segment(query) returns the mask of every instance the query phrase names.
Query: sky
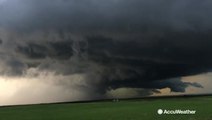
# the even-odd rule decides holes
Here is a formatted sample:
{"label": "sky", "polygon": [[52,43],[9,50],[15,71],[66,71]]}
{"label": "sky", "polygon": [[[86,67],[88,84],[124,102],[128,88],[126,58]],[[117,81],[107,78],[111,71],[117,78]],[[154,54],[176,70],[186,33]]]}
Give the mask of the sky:
{"label": "sky", "polygon": [[117,98],[127,98],[164,95],[193,94],[212,93],[212,70],[212,33],[212,18],[211,14],[212,10],[212,1],[210,0],[136,0],[37,0],[0,0],[0,105],[34,104],[41,103],[104,99]]}

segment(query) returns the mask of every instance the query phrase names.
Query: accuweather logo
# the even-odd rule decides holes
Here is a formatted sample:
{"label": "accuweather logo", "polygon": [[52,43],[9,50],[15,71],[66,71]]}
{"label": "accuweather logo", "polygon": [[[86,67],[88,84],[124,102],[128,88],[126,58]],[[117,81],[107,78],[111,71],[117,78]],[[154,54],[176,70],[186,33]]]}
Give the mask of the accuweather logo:
{"label": "accuweather logo", "polygon": [[185,115],[194,114],[196,113],[196,110],[178,110],[180,109],[176,110],[169,110],[163,109],[165,110],[161,109],[158,109],[157,113],[160,115],[165,114],[172,114],[170,115],[174,114],[173,115],[177,114],[181,114]]}

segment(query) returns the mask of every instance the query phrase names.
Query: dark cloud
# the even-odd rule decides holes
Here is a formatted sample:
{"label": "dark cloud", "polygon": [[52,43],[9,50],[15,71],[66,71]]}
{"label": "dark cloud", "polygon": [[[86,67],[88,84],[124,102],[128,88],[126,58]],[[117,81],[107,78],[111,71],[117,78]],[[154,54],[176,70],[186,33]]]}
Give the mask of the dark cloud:
{"label": "dark cloud", "polygon": [[46,57],[51,57],[61,59],[68,59],[73,55],[73,51],[72,46],[73,46],[71,41],[64,41],[62,42],[56,42],[46,43],[42,43],[45,45],[39,44],[41,45],[34,43],[28,43],[27,46],[17,46],[17,52],[31,59],[44,59]]}
{"label": "dark cloud", "polygon": [[204,0],[200,2],[191,0],[174,0],[168,1],[162,0],[158,1],[154,0],[136,0],[132,1],[124,0],[106,0],[108,1],[100,0],[77,0],[66,1],[60,0],[55,1],[31,0],[15,0],[5,2],[1,9],[0,15],[5,17],[3,17],[0,22],[0,25],[11,28],[25,29],[29,30],[33,29],[37,29],[60,28],[65,30],[80,31],[96,31],[100,30],[107,31],[129,31],[133,32],[138,31],[151,31],[153,28],[157,31],[161,31],[161,29],[193,30],[209,30],[212,26],[211,22],[212,17],[210,16],[211,6],[210,8],[211,0]]}
{"label": "dark cloud", "polygon": [[[161,80],[153,81],[149,82],[151,81],[145,82],[147,81],[140,81],[135,83],[137,84],[131,84],[131,83],[132,82],[128,81],[129,83],[127,83],[127,81],[122,82],[118,83],[112,83],[112,87],[116,88],[117,87],[117,88],[121,87],[134,88],[143,88],[150,89],[148,88],[155,89],[170,88],[171,91],[174,92],[185,92],[187,87],[191,86],[201,88],[202,88],[204,87],[197,83],[182,82],[181,79],[182,78],[174,78],[172,79]],[[118,86],[116,86],[117,84]],[[123,84],[120,84],[121,83]],[[157,91],[156,92],[157,94]]]}
{"label": "dark cloud", "polygon": [[0,60],[1,60],[0,64],[1,68],[0,69],[0,73],[1,75],[14,76],[19,76],[23,75],[24,72],[27,68],[27,66],[19,60],[13,57],[9,56],[0,55]]}
{"label": "dark cloud", "polygon": [[[72,0],[68,1],[64,0],[52,1],[48,0],[44,1],[38,0],[15,0],[6,2],[1,7],[0,16],[3,16],[0,20],[0,27],[4,31],[4,43],[1,47],[2,55],[15,56],[20,63],[10,63],[9,65],[15,68],[15,72],[23,76],[28,69],[35,68],[39,71],[51,71],[58,75],[66,76],[80,74],[84,78],[76,88],[91,93],[95,93],[103,95],[110,90],[121,88],[144,88],[151,91],[147,92],[151,94],[158,89],[169,88],[175,92],[184,92],[188,86],[203,87],[196,83],[183,82],[180,78],[183,76],[193,75],[211,71],[212,65],[212,55],[211,30],[212,26],[211,7],[211,1],[207,0],[198,1],[188,0],[173,0],[169,1],[163,0],[135,0],[131,1],[127,0]],[[21,68],[22,64],[28,68]]]}
{"label": "dark cloud", "polygon": [[28,44],[28,46],[27,47],[19,46],[17,48],[17,52],[18,52],[25,55],[26,56],[30,58],[34,59],[38,58],[36,59],[41,58],[39,59],[44,58],[46,57],[45,52],[46,52],[46,48],[42,46],[35,44]]}
{"label": "dark cloud", "polygon": [[1,38],[0,39],[0,44],[4,43],[3,42]]}
{"label": "dark cloud", "polygon": [[[209,62],[207,60],[188,62],[192,61],[192,57],[188,59],[181,59],[182,55],[179,55],[174,58],[172,56],[168,56],[159,50],[157,52],[154,48],[158,48],[154,46],[150,46],[153,48],[146,47],[142,47],[138,41],[131,42],[129,41],[119,41],[112,38],[108,38],[103,36],[88,36],[90,37],[85,37],[85,41],[78,41],[70,40],[69,42],[65,41],[40,45],[39,47],[37,46],[31,47],[35,44],[28,44],[31,50],[31,52],[26,53],[22,52],[20,53],[28,56],[32,56],[27,59],[35,59],[36,54],[32,52],[36,51],[36,47],[41,50],[45,48],[45,52],[41,52],[45,57],[39,59],[45,59],[48,57],[51,59],[57,61],[45,62],[41,62],[35,66],[42,70],[56,71],[56,73],[66,75],[79,73],[81,74],[85,74],[86,80],[88,86],[83,87],[92,87],[91,90],[97,93],[104,93],[108,90],[122,88],[136,88],[159,89],[169,87],[171,91],[178,92],[184,92],[186,87],[190,86],[201,87],[201,86],[195,83],[190,83],[182,82],[181,79],[170,79],[173,78],[178,78],[176,77],[198,74],[209,71],[211,67]],[[177,49],[170,52],[173,54],[179,54]],[[57,59],[62,56],[66,56],[66,59]],[[157,46],[161,47],[166,46],[157,44]],[[55,53],[53,55],[49,53]],[[70,51],[71,55],[68,54]],[[172,48],[170,45],[168,47]]]}

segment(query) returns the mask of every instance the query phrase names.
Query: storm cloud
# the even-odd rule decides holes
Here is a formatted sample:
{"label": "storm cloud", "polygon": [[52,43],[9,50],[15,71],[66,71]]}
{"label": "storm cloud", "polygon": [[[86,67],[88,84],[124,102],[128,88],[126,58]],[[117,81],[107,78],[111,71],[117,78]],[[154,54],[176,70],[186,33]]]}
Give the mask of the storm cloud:
{"label": "storm cloud", "polygon": [[[211,13],[212,9],[210,0],[173,0],[169,1],[163,0],[100,0],[57,0],[53,1],[47,0],[14,0],[2,2],[0,6],[0,54],[1,64],[0,74],[4,76],[35,78],[44,72],[53,74],[57,79],[53,79],[57,85],[61,85],[70,90],[77,90],[85,96],[84,99],[88,99],[107,98],[106,93],[117,89],[142,89],[147,92],[142,95],[152,94],[159,89],[168,88],[173,92],[184,92],[188,86],[192,86],[202,88],[200,84],[192,82],[183,82],[180,77],[199,74],[211,71],[212,65],[212,40],[212,36],[211,32],[212,28],[212,18]],[[30,71],[34,70],[33,75]],[[58,79],[62,80],[58,83]]]}

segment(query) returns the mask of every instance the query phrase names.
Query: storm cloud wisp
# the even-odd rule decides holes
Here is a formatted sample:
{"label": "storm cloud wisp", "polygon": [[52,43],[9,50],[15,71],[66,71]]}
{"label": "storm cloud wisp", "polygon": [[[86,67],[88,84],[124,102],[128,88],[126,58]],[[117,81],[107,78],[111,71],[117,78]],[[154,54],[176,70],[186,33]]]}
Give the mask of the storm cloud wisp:
{"label": "storm cloud wisp", "polygon": [[[77,100],[103,99],[108,97],[108,92],[119,89],[132,89],[141,95],[150,95],[158,91],[159,89],[168,88],[173,92],[185,92],[187,87],[191,86],[200,88],[204,87],[199,84],[194,82],[182,81],[183,76],[195,75],[211,71],[212,65],[212,43],[211,39],[212,21],[211,13],[212,9],[210,0],[197,1],[189,0],[173,0],[169,1],[161,0],[103,0],[59,0],[55,1],[45,0],[10,0],[0,3],[0,67],[1,81],[9,82],[14,81],[28,85],[16,90],[6,101],[10,98],[22,100],[26,96],[32,95],[31,98],[38,102],[66,101]],[[40,101],[36,98],[42,98]],[[36,89],[40,87],[40,91]],[[130,92],[125,94],[132,94]]]}

